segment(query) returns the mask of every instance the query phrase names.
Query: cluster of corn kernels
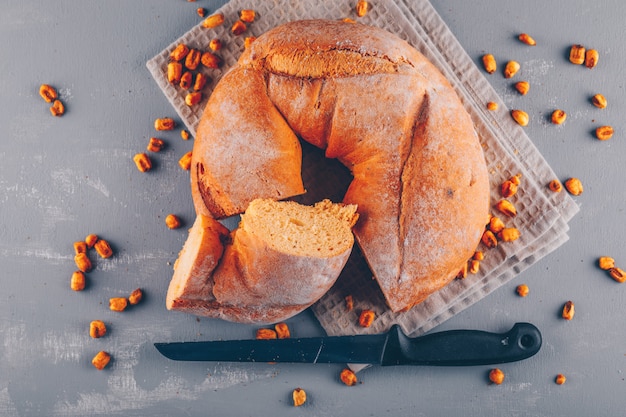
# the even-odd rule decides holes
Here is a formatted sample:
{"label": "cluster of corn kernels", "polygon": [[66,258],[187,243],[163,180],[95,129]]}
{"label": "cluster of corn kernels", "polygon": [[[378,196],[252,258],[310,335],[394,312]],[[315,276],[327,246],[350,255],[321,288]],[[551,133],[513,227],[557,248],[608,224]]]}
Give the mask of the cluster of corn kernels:
{"label": "cluster of corn kernels", "polygon": [[65,112],[65,107],[62,101],[58,98],[58,94],[55,88],[48,84],[42,84],[39,89],[39,93],[46,103],[52,103],[50,111],[53,116],[58,117],[62,116]]}

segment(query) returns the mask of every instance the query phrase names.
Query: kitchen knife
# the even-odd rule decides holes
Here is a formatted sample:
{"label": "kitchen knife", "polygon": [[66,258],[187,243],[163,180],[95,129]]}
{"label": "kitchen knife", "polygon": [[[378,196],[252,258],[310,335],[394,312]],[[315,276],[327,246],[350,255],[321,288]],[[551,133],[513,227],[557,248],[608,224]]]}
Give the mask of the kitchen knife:
{"label": "kitchen knife", "polygon": [[317,363],[344,363],[377,364],[384,366],[397,365],[465,366],[494,364],[518,361],[531,357],[539,351],[542,343],[541,332],[531,323],[516,323],[508,332],[499,334],[476,330],[454,330],[438,332],[414,338],[406,336],[396,324],[385,334],[260,340],[240,340],[155,343],[156,349],[169,359],[184,361],[266,362]]}

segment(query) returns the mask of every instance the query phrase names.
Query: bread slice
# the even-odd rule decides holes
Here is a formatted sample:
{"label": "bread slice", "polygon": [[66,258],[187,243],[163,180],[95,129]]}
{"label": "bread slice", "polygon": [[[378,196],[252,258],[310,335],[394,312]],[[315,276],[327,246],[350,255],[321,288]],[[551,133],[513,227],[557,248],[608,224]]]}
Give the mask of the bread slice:
{"label": "bread slice", "polygon": [[310,207],[289,201],[279,202],[269,199],[258,199],[252,201],[243,215],[238,228],[230,233],[226,240],[222,225],[208,217],[199,214],[190,231],[188,238],[175,265],[175,271],[168,292],[166,303],[168,309],[238,322],[269,323],[284,320],[307,308],[327,292],[337,279],[351,252],[354,242],[351,230],[358,218],[356,205],[335,204],[326,199]]}

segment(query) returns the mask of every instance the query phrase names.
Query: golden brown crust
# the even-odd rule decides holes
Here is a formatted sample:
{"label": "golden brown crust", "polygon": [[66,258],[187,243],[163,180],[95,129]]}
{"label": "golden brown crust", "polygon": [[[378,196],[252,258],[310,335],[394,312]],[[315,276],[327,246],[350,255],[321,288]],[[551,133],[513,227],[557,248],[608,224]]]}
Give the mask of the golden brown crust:
{"label": "golden brown crust", "polygon": [[[201,122],[194,149],[194,159],[204,171],[192,170],[192,186],[196,211],[221,216],[238,213],[254,198],[283,198],[303,192],[300,181],[299,152],[296,135],[325,150],[327,158],[337,158],[351,170],[354,177],[343,202],[358,204],[361,218],[353,231],[392,311],[408,309],[451,281],[476,248],[483,230],[489,202],[488,176],[483,154],[470,118],[451,86],[429,61],[407,43],[381,29],[335,21],[299,21],[278,27],[261,36],[242,55],[237,66],[222,79],[214,91]],[[258,169],[248,170],[249,163],[257,164]],[[242,137],[246,145],[240,149]]]}

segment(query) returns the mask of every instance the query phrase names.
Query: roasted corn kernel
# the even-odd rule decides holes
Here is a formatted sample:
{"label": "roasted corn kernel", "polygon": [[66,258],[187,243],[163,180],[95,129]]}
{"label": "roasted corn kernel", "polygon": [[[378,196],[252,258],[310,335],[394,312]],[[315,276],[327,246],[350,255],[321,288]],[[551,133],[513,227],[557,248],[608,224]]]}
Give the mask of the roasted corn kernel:
{"label": "roasted corn kernel", "polygon": [[206,15],[206,9],[201,7],[200,7],[196,9],[196,12],[199,17],[204,18]]}
{"label": "roasted corn kernel", "polygon": [[369,5],[367,1],[365,0],[358,0],[358,1],[355,7],[355,10],[358,17],[362,17],[366,15],[368,10]]}
{"label": "roasted corn kernel", "polygon": [[218,51],[221,49],[222,45],[220,39],[215,38],[211,40],[209,44],[209,48],[214,51]]}
{"label": "roasted corn kernel", "polygon": [[480,251],[477,251],[473,254],[472,259],[474,259],[480,261],[484,260],[485,258],[484,252]]}
{"label": "roasted corn kernel", "polygon": [[562,318],[566,320],[572,320],[575,314],[575,310],[574,303],[571,301],[567,301],[564,305],[562,311]]}
{"label": "roasted corn kernel", "polygon": [[518,81],[520,82],[515,83],[514,87],[518,92],[518,93],[522,95],[526,95],[529,92],[530,86],[529,82],[525,81]]}
{"label": "roasted corn kernel", "polygon": [[521,126],[527,126],[529,122],[529,116],[525,111],[517,109],[515,109],[511,111],[511,115],[514,120]]}
{"label": "roasted corn kernel", "polygon": [[503,371],[498,368],[493,368],[489,373],[489,380],[494,384],[498,385],[502,384],[505,378],[505,373],[504,375]]}
{"label": "roasted corn kernel", "polygon": [[609,275],[616,281],[620,283],[622,283],[626,282],[626,272],[625,272],[621,269],[617,267],[612,267],[614,268],[609,269]]}
{"label": "roasted corn kernel", "polygon": [[302,405],[305,404],[306,400],[307,399],[305,390],[301,388],[297,388],[293,390],[292,395],[293,405],[297,407]]}
{"label": "roasted corn kernel", "polygon": [[247,30],[247,27],[245,23],[240,20],[238,20],[232,25],[231,30],[232,33],[237,36],[242,34],[243,33]]}
{"label": "roasted corn kernel", "polygon": [[505,65],[504,72],[504,77],[508,79],[508,78],[512,78],[519,70],[521,66],[520,65],[517,61],[510,61]]}
{"label": "roasted corn kernel", "polygon": [[502,199],[496,203],[495,208],[500,212],[505,215],[509,217],[514,217],[518,214],[517,213],[515,206],[509,201],[505,199]]}
{"label": "roasted corn kernel", "polygon": [[615,267],[615,262],[613,258],[611,257],[604,256],[599,258],[598,263],[599,267],[603,270],[609,270],[614,267]]}
{"label": "roasted corn kernel", "polygon": [[223,24],[224,22],[224,15],[220,13],[218,13],[208,17],[202,22],[202,26],[205,28],[214,28]]}
{"label": "roasted corn kernel", "polygon": [[202,54],[200,60],[203,66],[213,69],[218,68],[221,64],[221,59],[216,55],[212,53],[207,51]]}
{"label": "roasted corn kernel", "polygon": [[555,378],[555,383],[558,385],[563,385],[566,381],[566,377],[562,374],[557,374]]}
{"label": "roasted corn kernel", "polygon": [[518,190],[518,186],[515,182],[510,180],[505,180],[501,185],[501,195],[506,198],[512,197],[512,196],[516,194]]}
{"label": "roasted corn kernel", "polygon": [[555,109],[551,115],[551,122],[554,124],[561,124],[565,122],[567,115],[565,111],[558,109],[556,111]]}
{"label": "roasted corn kernel", "polygon": [[170,54],[170,60],[175,61],[180,61],[186,57],[186,56],[189,52],[189,47],[186,45],[180,42]]}
{"label": "roasted corn kernel", "polygon": [[190,70],[196,70],[199,65],[200,65],[202,53],[199,50],[195,49],[190,49],[190,50],[186,57],[185,58],[185,67]]}
{"label": "roasted corn kernel", "polygon": [[87,272],[91,271],[92,267],[92,264],[86,253],[79,253],[75,255],[74,260],[76,265],[79,270],[83,272]]}
{"label": "roasted corn kernel", "polygon": [[106,326],[104,322],[100,320],[95,320],[90,322],[89,333],[91,338],[99,338],[103,337],[106,333],[107,331]]}
{"label": "roasted corn kernel", "polygon": [[136,288],[138,289],[133,290],[129,296],[128,301],[130,305],[137,305],[143,298],[143,292],[140,288]]}
{"label": "roasted corn kernel", "polygon": [[487,54],[483,55],[482,60],[484,67],[485,71],[490,74],[494,73],[497,69],[497,64],[495,58],[492,54]]}
{"label": "roasted corn kernel", "polygon": [[252,44],[256,39],[257,38],[253,36],[249,36],[244,39],[244,48],[246,49],[250,48],[250,47]]}
{"label": "roasted corn kernel", "polygon": [[184,170],[189,170],[191,166],[192,152],[192,151],[185,153],[179,160],[179,166]]}
{"label": "roasted corn kernel", "polygon": [[275,330],[266,328],[261,328],[256,331],[256,339],[260,340],[277,339],[277,334]]}
{"label": "roasted corn kernel", "polygon": [[176,61],[168,62],[167,71],[167,78],[169,83],[173,85],[179,84],[182,76],[182,64]]}
{"label": "roasted corn kernel", "polygon": [[86,243],[88,248],[92,248],[99,238],[98,237],[96,234],[88,234],[85,239],[85,243]]}
{"label": "roasted corn kernel", "polygon": [[593,49],[590,49],[585,52],[585,66],[590,69],[594,68],[597,64],[599,59],[599,54],[597,50]]}
{"label": "roasted corn kernel", "polygon": [[192,87],[193,91],[201,91],[207,83],[208,79],[205,75],[201,73],[197,73]]}
{"label": "roasted corn kernel", "polygon": [[152,168],[152,164],[150,158],[144,153],[138,153],[133,157],[133,161],[134,161],[139,171],[143,172],[147,172],[148,171]]}
{"label": "roasted corn kernel", "polygon": [[505,242],[510,242],[519,239],[520,235],[521,235],[518,229],[517,228],[509,227],[510,228],[505,228],[498,233],[497,235],[499,239]]}
{"label": "roasted corn kernel", "polygon": [[536,45],[536,41],[529,35],[527,33],[523,33],[518,36],[518,39],[523,43],[530,46],[534,46]]}
{"label": "roasted corn kernel", "polygon": [[92,360],[92,364],[96,369],[101,370],[105,368],[109,363],[111,359],[111,355],[107,352],[105,351],[101,351],[96,354]]}
{"label": "roasted corn kernel", "polygon": [[103,239],[99,239],[94,245],[94,248],[100,257],[104,258],[108,258],[112,256],[113,252],[110,246],[109,242]]}
{"label": "roasted corn kernel", "polygon": [[500,218],[496,216],[492,216],[489,221],[489,230],[494,233],[498,233],[504,229],[505,228],[505,224],[504,223]]}
{"label": "roasted corn kernel", "polygon": [[556,179],[554,179],[549,182],[548,187],[550,190],[557,193],[562,191],[562,185],[560,181]]}
{"label": "roasted corn kernel", "polygon": [[168,228],[172,229],[176,229],[180,227],[181,223],[180,219],[176,215],[172,214],[168,214],[165,219],[165,222]]}
{"label": "roasted corn kernel", "polygon": [[575,44],[570,48],[570,52],[569,57],[570,62],[576,65],[580,65],[584,63],[585,59],[585,54],[586,50],[584,46],[583,45]]}
{"label": "roasted corn kernel", "polygon": [[344,297],[344,298],[346,310],[349,312],[353,310],[354,306],[354,302],[353,297],[352,295],[348,295]]}
{"label": "roasted corn kernel", "polygon": [[56,99],[55,101],[54,99],[52,106],[50,107],[50,111],[53,116],[57,117],[62,116],[65,112],[65,107],[63,103],[58,99]]}
{"label": "roasted corn kernel", "polygon": [[154,137],[151,137],[147,146],[147,150],[153,152],[159,152],[164,148],[165,144],[166,143],[162,140]]}
{"label": "roasted corn kernel", "polygon": [[120,297],[109,298],[109,309],[112,311],[120,312],[124,311],[127,307],[128,305],[128,301],[126,298]]}
{"label": "roasted corn kernel", "polygon": [[605,97],[601,94],[595,94],[591,99],[592,104],[598,108],[603,109],[607,107],[607,101]]}
{"label": "roasted corn kernel", "polygon": [[367,309],[363,309],[360,314],[358,322],[361,327],[370,327],[373,322],[375,318],[375,314],[374,311]]}
{"label": "roasted corn kernel", "polygon": [[472,259],[469,261],[468,272],[472,274],[476,274],[479,272],[480,268],[480,263],[478,260]]}
{"label": "roasted corn kernel", "polygon": [[277,335],[278,340],[279,339],[283,339],[290,338],[290,332],[289,328],[287,324],[283,322],[275,324],[274,329]]}
{"label": "roasted corn kernel", "polygon": [[247,23],[251,23],[255,20],[256,14],[254,10],[249,9],[245,9],[240,11],[239,16],[240,20]]}
{"label": "roasted corn kernel", "polygon": [[79,270],[73,272],[71,277],[70,284],[70,288],[74,291],[81,291],[85,289],[86,283],[86,278],[83,272]]}
{"label": "roasted corn kernel", "polygon": [[42,98],[48,103],[52,102],[58,98],[58,96],[57,92],[55,88],[47,84],[42,84],[39,89],[39,93]]}
{"label": "roasted corn kernel", "polygon": [[524,284],[521,284],[516,287],[516,293],[521,297],[525,297],[528,295],[529,291],[529,289],[528,285]]}
{"label": "roasted corn kernel", "polygon": [[182,131],[181,129],[181,138],[184,140],[188,140],[190,139],[190,135],[189,131],[183,129]]}
{"label": "roasted corn kernel", "polygon": [[340,375],[340,379],[344,384],[348,386],[352,386],[355,385],[358,381],[356,374],[351,370],[349,368],[345,368],[341,371]]}
{"label": "roasted corn kernel", "polygon": [[497,245],[497,239],[494,233],[490,230],[485,230],[481,238],[481,242],[488,248],[495,248]]}
{"label": "roasted corn kernel", "polygon": [[194,91],[189,93],[185,96],[185,104],[188,106],[193,106],[199,103],[202,99],[202,93],[198,91]]}
{"label": "roasted corn kernel", "polygon": [[468,272],[468,263],[466,262],[461,268],[457,274],[456,277],[456,279],[463,279],[467,278]]}
{"label": "roasted corn kernel", "polygon": [[173,130],[175,126],[175,121],[171,118],[168,117],[164,118],[156,118],[154,124],[155,130],[160,131],[164,131]]}
{"label": "roasted corn kernel", "polygon": [[73,243],[73,247],[75,252],[75,254],[82,253],[86,253],[88,248],[87,249],[87,244],[83,241],[77,241]]}
{"label": "roasted corn kernel", "polygon": [[582,183],[579,179],[575,178],[569,178],[569,179],[565,181],[565,187],[570,194],[577,196],[583,193],[584,189]]}
{"label": "roasted corn kernel", "polygon": [[596,129],[595,134],[596,134],[596,138],[603,141],[609,139],[613,136],[614,132],[614,131],[613,127],[609,126],[601,126]]}
{"label": "roasted corn kernel", "polygon": [[499,108],[498,103],[491,101],[489,102],[488,102],[486,106],[488,110],[493,111],[495,111]]}
{"label": "roasted corn kernel", "polygon": [[193,78],[193,74],[189,71],[185,71],[180,78],[179,85],[180,88],[184,90],[191,88]]}

